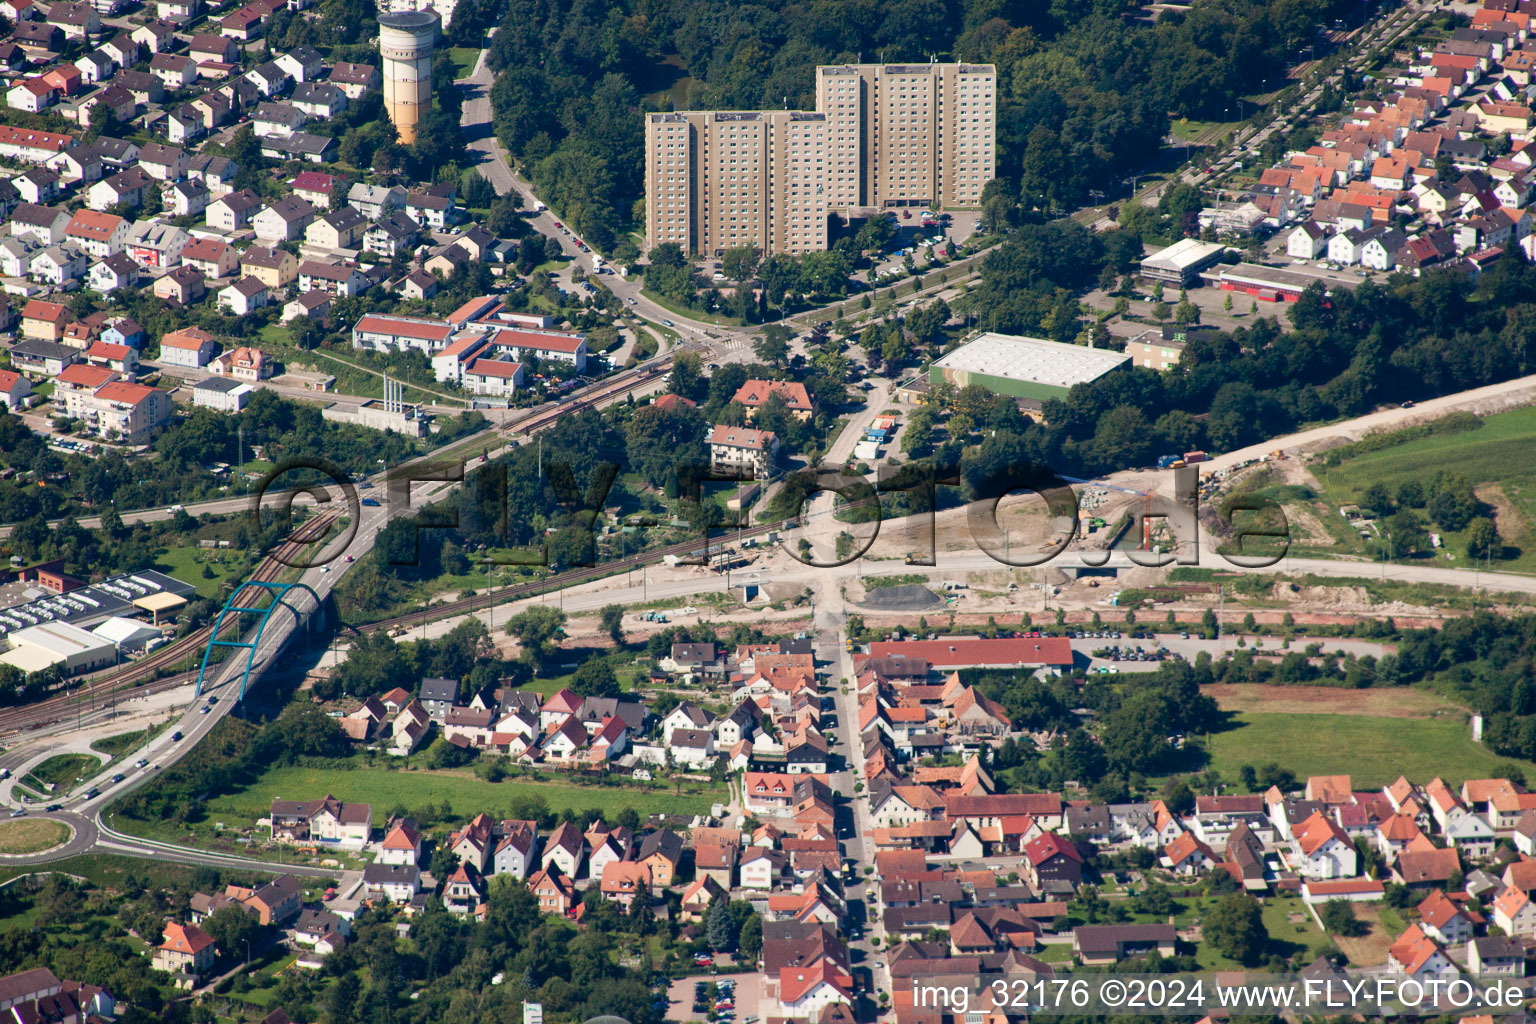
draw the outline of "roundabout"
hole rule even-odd
[[[0,858],[28,858],[69,847],[76,834],[75,826],[65,821],[53,818],[29,818],[0,819]]]

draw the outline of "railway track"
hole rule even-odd
[[[86,682],[82,687],[16,708],[0,710],[0,735],[22,732],[54,724],[78,710],[105,707],[125,688],[133,688],[132,696],[145,696],[186,684],[196,675],[195,669],[160,678],[161,671],[198,655],[209,639],[211,625],[200,628],[142,659]],[[665,375],[671,369],[670,357],[653,364],[628,370],[573,399],[499,430],[503,437],[534,433],[548,429],[561,417],[624,395]],[[274,582],[288,566],[283,563],[325,532],[339,512],[327,512],[303,526],[262,561],[249,579],[258,582]],[[574,572],[558,578],[564,586],[583,577]],[[387,624],[369,624],[364,631],[391,627]],[[467,601],[439,607],[445,609],[469,606]],[[606,573],[606,568],[593,569],[588,577]]]
[[[207,644],[212,626],[201,627],[145,657],[90,680],[80,687],[27,705],[0,711],[0,734],[26,731],[54,723],[82,709],[94,710],[107,704],[124,688],[133,688],[132,696],[143,696],[181,685],[196,675],[195,670],[157,679],[161,670],[196,655]],[[326,532],[341,512],[327,511],[299,528],[260,563],[251,576],[253,582],[274,582],[288,566],[283,563]]]

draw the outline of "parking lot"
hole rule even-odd
[[[721,1011],[719,1019],[726,1024],[757,1024],[761,1018],[760,1007],[763,977],[755,972],[746,974],[696,975],[673,981],[669,988],[670,1005],[666,1011],[666,1019],[673,1021],[703,1021],[707,1019],[707,1010],[695,1009],[696,984],[721,983],[733,985],[730,1009]]]

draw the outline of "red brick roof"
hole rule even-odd
[[[964,667],[1039,665],[1071,666],[1073,659],[1069,640],[1061,637],[1005,639],[958,638],[927,641],[885,641],[872,643],[869,648],[873,657],[902,656],[925,659],[936,671]]]

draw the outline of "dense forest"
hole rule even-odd
[[[492,94],[497,134],[553,206],[585,237],[605,251],[634,223],[642,193],[643,109],[813,108],[814,67],[821,64],[867,61],[926,62],[932,58],[996,63],[998,70],[998,186],[1029,207],[1049,212],[1084,202],[1090,189],[1117,189],[1120,178],[1144,168],[1168,130],[1170,117],[1218,119],[1242,97],[1282,86],[1287,66],[1322,26],[1358,13],[1359,4],[1335,0],[1197,0],[1188,10],[1164,9],[1154,25],[1133,0],[893,0],[806,0],[702,5],[690,0],[513,0],[491,45],[490,64],[499,73]]]

